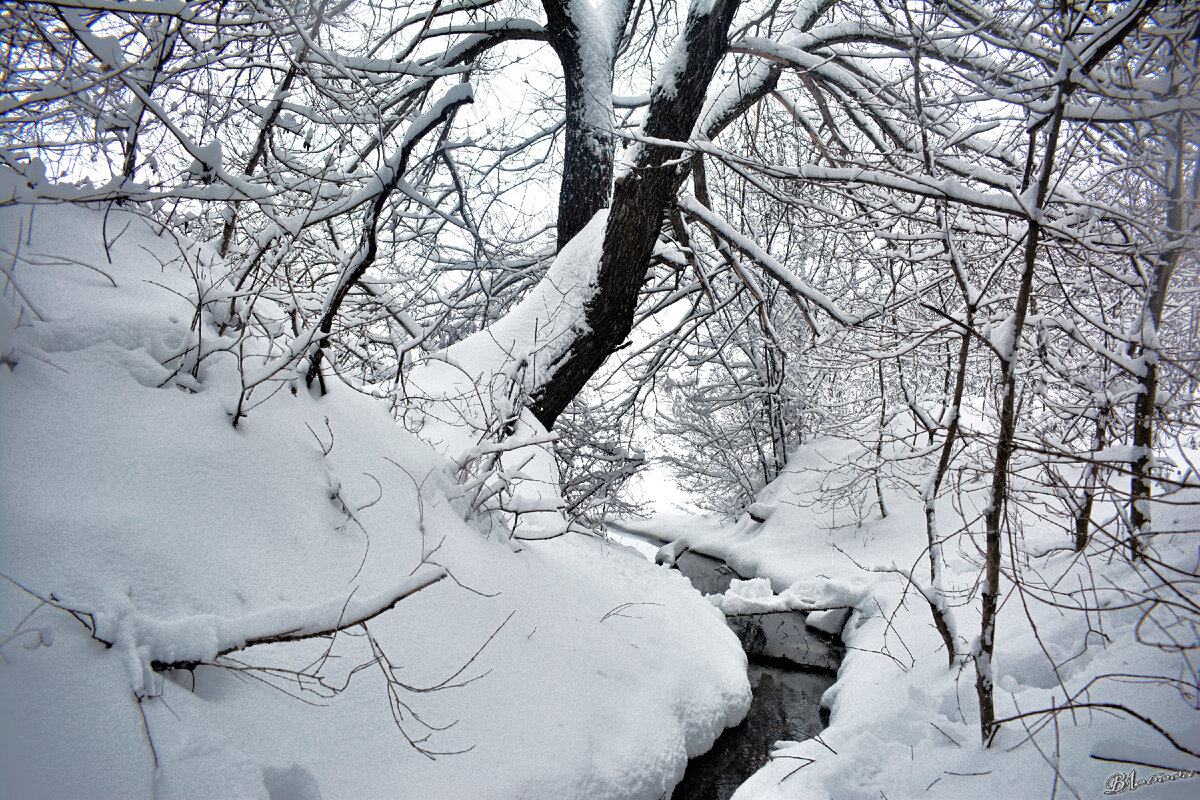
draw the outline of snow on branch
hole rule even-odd
[[[171,620],[157,619],[138,611],[130,604],[114,610],[81,611],[60,603],[49,602],[77,616],[90,618],[93,638],[118,650],[126,663],[135,693],[140,697],[152,694],[152,673],[210,663],[220,657],[255,645],[281,643],[328,636],[367,622],[391,609],[404,599],[443,580],[448,574],[444,568],[426,564],[388,589],[368,598],[354,598],[354,591],[345,599],[336,598],[308,607],[277,607],[235,618],[206,614]]]
[[[862,321],[859,317],[843,312],[830,297],[806,283],[751,239],[741,234],[725,220],[703,205],[695,198],[689,195],[678,199],[678,207],[711,228],[718,234],[758,263],[778,282],[792,292],[826,312],[833,319],[845,325],[854,326]]]
[[[342,271],[337,282],[326,298],[318,326],[321,337],[311,359],[306,379],[309,387],[320,374],[322,350],[332,329],[332,324],[347,293],[373,263],[377,253],[376,227],[386,202],[403,177],[413,150],[420,141],[438,126],[448,121],[459,107],[474,101],[471,83],[463,82],[452,87],[428,110],[413,121],[404,135],[399,152],[388,163],[379,176],[379,188],[365,220],[361,242]]]
[[[177,17],[190,20],[196,17],[196,12],[210,3],[184,0],[53,0],[46,4],[57,8],[76,9],[83,11],[100,11],[117,12],[141,15]]]

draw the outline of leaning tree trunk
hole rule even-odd
[[[636,304],[661,227],[664,212],[687,174],[675,161],[681,155],[678,148],[657,144],[642,144],[628,175],[618,182],[613,196],[598,273],[596,291],[584,314],[587,329],[573,343],[548,380],[534,392],[532,408],[539,421],[549,430],[568,403],[578,394],[608,356],[622,345],[632,328]],[[708,87],[728,44],[728,32],[740,0],[715,0],[707,11],[698,12],[693,4],[687,19],[673,77],[675,86],[665,89],[662,79],[653,93],[642,133],[649,141],[687,141],[702,110]]]

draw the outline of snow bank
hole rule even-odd
[[[1001,609],[994,663],[997,715],[1002,719],[1062,705],[1063,686],[1085,703],[1108,704],[1058,715],[1056,723],[1039,714],[1005,724],[991,749],[981,747],[973,664],[948,670],[946,654],[925,601],[894,568],[928,576],[923,505],[916,486],[886,481],[888,518],[830,501],[837,465],[852,464],[864,454],[854,442],[819,438],[792,454],[786,473],[760,493],[757,501],[776,509],[761,525],[746,517],[732,527],[671,517],[639,525],[668,540],[686,531],[688,545],[723,558],[752,581],[734,581],[726,595],[709,599],[729,614],[847,603],[855,608],[842,634],[848,648],[836,682],[821,701],[831,709],[831,723],[818,740],[781,744],[772,761],[738,790],[736,800],[803,798],[846,800],[921,797],[1097,797],[1135,791],[1138,798],[1195,798],[1200,777],[1172,770],[1200,770],[1200,761],[1176,750],[1152,729],[1117,709],[1121,704],[1148,717],[1193,750],[1200,750],[1200,727],[1191,661],[1170,641],[1195,643],[1195,633],[1173,615],[1122,607],[1120,590],[1146,586],[1155,577],[1107,554],[1082,560],[1063,546],[1068,534],[1027,519],[1020,562],[1032,589],[1024,599],[1011,595]],[[1200,559],[1194,531],[1200,528],[1199,498],[1194,494],[1156,509],[1158,556],[1188,574]],[[946,546],[952,604],[962,635],[978,629],[978,614],[968,600],[980,569],[968,541]],[[1043,586],[1088,587],[1094,582],[1102,591],[1083,593],[1103,614],[1068,611],[1037,601]],[[975,514],[986,490],[967,487],[956,501]],[[950,497],[942,497],[937,508],[944,527],[959,525]],[[1189,604],[1198,600],[1195,581],[1177,584]]]
[[[502,536],[486,535],[464,522],[465,503],[452,479],[457,467],[396,425],[382,404],[337,384],[320,400],[282,380],[233,428],[230,417],[241,389],[234,356],[193,301],[198,286],[222,286],[222,265],[118,208],[105,213],[70,207],[13,205],[0,210],[0,238],[12,262],[20,230],[25,234],[0,306],[0,341],[6,366],[0,367],[0,528],[3,539],[0,621],[12,634],[0,644],[0,795],[26,798],[661,797],[682,774],[686,761],[744,714],[748,701],[744,655],[719,613],[678,576],[591,537],[568,535],[514,553]],[[152,661],[214,660],[215,654],[276,632],[300,636],[373,613],[444,571],[446,576],[339,636],[253,646],[189,671],[154,672]],[[203,339],[208,353],[193,378],[172,357]],[[78,614],[41,603],[16,584]]]
[[[554,373],[579,333],[587,330],[584,312],[594,293],[609,211],[603,209],[561,250],[541,281],[505,317],[483,330],[424,359],[405,375],[405,394],[412,399],[403,423],[452,459],[468,474],[484,473],[488,492],[494,492],[499,502],[493,505],[507,517],[505,523],[518,539],[552,538],[566,530],[557,464],[549,445],[554,439],[528,410],[522,408],[525,399]],[[513,430],[502,433],[511,420]]]
[[[827,611],[839,608],[855,607],[868,592],[863,586],[842,581],[825,581],[819,580],[797,581],[780,594],[775,594],[767,578],[755,578],[748,580],[733,580],[728,590],[723,594],[710,597],[711,601],[727,615],[760,613],[780,611]]]

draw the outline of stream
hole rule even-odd
[[[690,760],[684,776],[671,795],[671,800],[727,800],[749,776],[768,762],[777,741],[799,741],[813,737],[823,730],[827,722],[819,702],[823,694],[834,682],[844,649],[839,639],[806,626],[806,613],[794,611],[726,616],[727,621],[740,640],[748,656],[748,675],[754,697],[745,720],[724,732],[708,752]],[[702,594],[725,593],[733,579],[742,577],[720,560],[688,550],[677,557],[675,565]],[[637,545],[642,554],[662,543],[640,533],[619,527],[616,539]]]

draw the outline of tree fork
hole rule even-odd
[[[616,186],[607,225],[597,280],[597,290],[584,312],[588,330],[577,338],[551,377],[533,397],[532,411],[547,430],[611,353],[621,346],[632,329],[636,304],[667,207],[687,175],[683,165],[665,164],[680,153],[671,146],[644,144],[628,177]],[[643,133],[647,139],[686,142],[699,118],[712,77],[728,46],[728,31],[741,0],[717,0],[707,12],[697,14],[693,5],[686,22],[683,39],[686,69],[677,73],[674,92],[658,87],[652,96]]]

